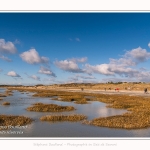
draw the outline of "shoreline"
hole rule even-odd
[[[100,89],[91,89],[87,88],[82,91],[80,88],[68,87],[70,88],[60,87],[45,87],[47,86],[41,87],[34,87],[36,86],[30,87],[21,87],[23,86],[17,87],[12,86],[8,87],[0,87],[0,88],[4,88],[10,90],[8,89],[15,90],[31,90],[35,91],[35,92],[39,90],[46,91],[51,90],[58,91],[73,92],[91,93],[94,94],[101,94],[116,95],[124,95],[135,96],[150,97],[150,94],[148,90],[148,93],[144,93],[144,89],[143,91],[139,90],[140,91],[134,90],[123,90],[115,91],[114,89],[110,90],[105,90],[107,91]]]

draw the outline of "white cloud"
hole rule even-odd
[[[0,55],[0,59],[4,60],[8,62],[12,62],[12,60],[7,57],[6,57],[2,55]]]
[[[148,51],[145,49],[141,49],[143,48],[139,47],[135,49],[130,50],[132,51],[127,51],[125,55],[125,57],[129,57],[133,59],[135,59],[133,60],[137,63],[143,62],[149,59],[150,57],[150,52],[146,52]]]
[[[7,73],[8,76],[15,77],[22,77],[14,71],[11,71]]]
[[[14,44],[11,42],[10,41],[6,42],[5,39],[0,39],[0,52],[3,53],[12,53],[13,54],[17,52],[17,50]]]
[[[40,77],[39,77],[35,75],[29,75],[26,73],[24,74],[28,76],[26,77],[39,81],[41,80]]]
[[[46,67],[41,66],[39,71],[38,72],[42,74],[50,75],[51,76],[56,77],[56,75],[48,68],[44,68]]]
[[[71,60],[63,60],[61,61],[55,61],[54,64],[59,68],[65,71],[71,72],[74,73],[82,73],[86,71],[81,69],[80,69],[75,61]]]
[[[40,81],[40,77],[39,77],[35,75],[32,75],[28,77],[31,78],[35,80]]]
[[[148,46],[150,49],[150,43],[149,41]]]
[[[138,64],[147,60],[150,59],[150,53],[145,50],[147,49],[141,49],[143,48],[139,47],[135,49],[130,50],[132,51],[128,51],[121,57],[123,58],[115,59],[110,58],[109,60],[111,61],[107,64],[102,64],[91,66],[93,65],[87,64],[85,65],[87,72],[92,73],[90,74],[95,73],[105,75],[113,76],[120,75],[122,77],[135,78],[139,80],[144,80],[149,77],[150,74],[145,70],[137,69],[136,67]],[[134,67],[136,68],[133,68]]]
[[[114,75],[115,73],[110,70],[110,65],[108,64],[104,64],[92,66],[92,65],[86,64],[85,66],[87,71],[88,69],[88,72],[93,73],[95,73],[107,75]]]
[[[102,79],[102,81],[107,82],[111,82],[109,81],[116,82],[150,82],[150,72],[146,71],[142,71],[141,73],[141,71],[137,71],[136,75],[135,73],[133,77],[123,78],[124,77],[120,78],[116,77],[112,78],[108,78]]]
[[[130,58],[126,58],[114,59],[110,58],[109,61],[110,59],[110,64],[118,65],[124,67],[130,66],[134,66],[137,64]]]
[[[27,51],[22,53],[21,55],[20,53],[20,58],[21,56],[22,60],[30,64],[34,64],[47,63],[49,62],[49,58],[45,57],[41,56],[43,57],[40,57],[37,51],[35,50],[37,49],[31,49]]]
[[[86,68],[92,75],[92,73],[96,73],[105,75],[110,76],[114,76],[118,74],[118,75],[128,77],[135,77],[139,71],[135,69],[128,67],[123,67],[122,65],[112,64],[104,64],[93,66],[92,66],[88,64],[86,64]]]

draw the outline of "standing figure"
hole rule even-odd
[[[119,92],[119,88],[114,88],[116,89],[114,90]]]
[[[147,92],[147,88],[145,88],[144,91],[145,94],[149,93]]]

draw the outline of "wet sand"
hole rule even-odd
[[[105,90],[107,91],[101,90],[94,90],[86,89],[82,91],[79,89],[69,89],[61,88],[57,88],[52,90],[63,91],[78,92],[92,93],[103,94],[116,94],[120,95],[118,94],[122,95],[126,94],[125,95],[133,96],[137,96],[150,97],[150,94],[149,93],[145,94],[144,91],[134,91],[120,90],[119,92],[114,90]]]

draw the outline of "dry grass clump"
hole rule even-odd
[[[67,95],[59,96],[62,100],[63,101],[77,101],[83,99],[85,97],[82,95],[72,93],[74,94],[70,95]]]
[[[6,96],[12,96],[13,95],[11,90],[6,90],[5,93]]]
[[[0,97],[6,97],[6,95],[4,94],[0,94]]]
[[[33,104],[33,106],[27,108],[28,111],[32,111],[43,112],[55,112],[70,111],[74,110],[76,109],[72,106],[61,106],[54,104],[46,104],[40,103],[37,103]]]
[[[0,115],[0,130],[7,129],[8,126],[21,126],[29,124],[32,122],[32,119],[28,118],[29,117],[19,116],[5,115]]]
[[[77,104],[88,104],[87,99],[85,98],[82,99],[74,102]]]
[[[3,100],[1,97],[0,100]]]
[[[3,105],[10,105],[10,102],[4,102]]]
[[[79,121],[83,120],[87,118],[85,115],[67,115],[69,116],[63,115],[53,115],[51,116],[44,116],[39,119],[42,121]]]
[[[126,114],[114,116],[107,117],[101,118],[97,118],[91,121],[90,124],[97,126],[106,127],[116,128],[133,129],[138,129],[143,128],[150,127],[150,115],[144,114],[137,113],[139,114],[133,113],[126,113]]]

